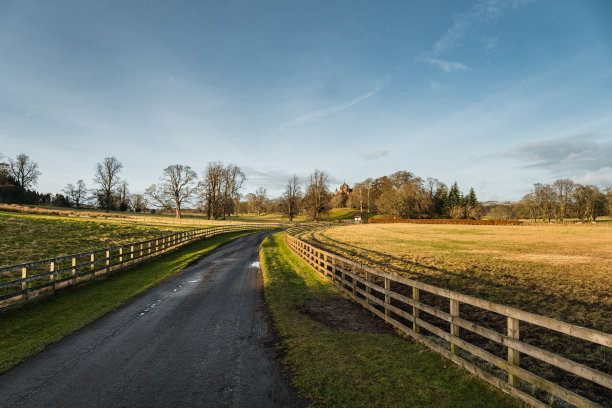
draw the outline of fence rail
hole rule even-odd
[[[375,269],[314,246],[294,236],[298,229],[288,229],[285,234],[285,240],[291,250],[325,278],[341,288],[347,295],[378,316],[405,333],[428,346],[482,379],[533,406],[540,407],[548,406],[520,388],[521,379],[532,386],[577,407],[600,407],[597,403],[575,393],[520,366],[520,355],[524,354],[612,390],[612,375],[524,342],[520,338],[520,321],[572,336],[607,348],[612,348],[612,335],[459,293]],[[503,334],[459,316],[461,303],[504,316],[506,320],[507,333]],[[461,338],[460,330],[467,330],[507,348],[507,358],[502,358]],[[448,312],[420,301],[423,291],[447,299],[449,303]],[[466,358],[465,353],[477,357],[507,373],[505,378],[484,369]],[[445,330],[423,319],[422,312],[448,323],[449,331]],[[391,289],[391,283],[400,284],[410,292],[411,296],[406,296]],[[445,348],[435,337],[445,340],[451,347]],[[422,328],[431,334],[427,336],[420,332]]]
[[[491,219],[485,220],[459,219],[410,219],[388,218],[370,218],[367,223],[402,223],[425,224],[452,224],[475,225],[522,225],[523,221],[517,220]]]
[[[39,296],[51,293],[56,290],[96,276],[101,275],[173,250],[196,240],[224,233],[237,231],[282,228],[280,224],[249,224],[214,226],[212,227],[180,232],[153,239],[71,255],[6,267],[0,268],[0,309],[20,303],[29,301]]]

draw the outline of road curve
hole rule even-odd
[[[38,355],[0,376],[0,407],[275,407],[296,407],[304,405],[281,374],[280,360],[274,349],[268,346],[272,336],[266,320],[262,293],[258,278],[258,248],[268,231],[243,237],[223,246],[173,278],[47,349]]]

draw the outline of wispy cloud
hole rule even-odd
[[[286,128],[317,120],[330,115],[347,109],[377,94],[383,89],[382,85],[378,85],[375,89],[347,103],[330,107],[328,108],[312,111],[304,115],[291,120],[280,125],[278,129],[282,131]]]
[[[469,9],[461,13],[455,14],[452,25],[448,29],[434,44],[427,57],[423,58],[424,61],[441,69],[447,73],[458,70],[471,70],[468,66],[462,63],[442,60],[439,56],[452,49],[458,45],[469,33],[474,26],[499,19],[508,8],[516,9],[532,1],[530,0],[479,0],[476,4]],[[489,39],[485,44],[486,49],[491,49],[497,46],[497,39]]]
[[[436,67],[447,73],[454,71],[471,71],[471,68],[463,63],[432,58],[424,58],[424,61],[431,65]]]
[[[389,150],[388,149],[380,148],[376,148],[362,154],[361,157],[362,159],[370,161],[379,159],[388,155],[389,154]]]

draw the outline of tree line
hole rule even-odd
[[[493,206],[489,209],[488,214],[494,218],[507,219],[531,219],[535,221],[541,220],[547,222],[556,221],[561,222],[566,219],[571,218],[577,219],[583,222],[594,221],[601,216],[612,215],[612,187],[601,189],[593,185],[583,185],[568,179],[559,179],[550,184],[535,183],[531,191],[527,194],[517,203]]]
[[[317,221],[331,208],[351,208],[362,212],[387,214],[399,218],[464,218],[479,219],[485,214],[494,218],[507,219],[528,218],[547,221],[574,218],[584,221],[594,221],[597,217],[612,213],[612,187],[602,190],[592,185],[582,185],[567,179],[560,179],[551,184],[535,184],[532,190],[515,204],[490,206],[485,210],[472,187],[466,195],[459,188],[456,182],[449,186],[435,178],[423,179],[406,170],[376,178],[368,178],[354,185],[351,193],[331,192],[328,173],[317,169],[302,183],[296,175],[289,177],[282,197],[269,200],[265,187],[259,187],[255,192],[241,195],[246,176],[236,164],[224,164],[218,161],[208,163],[201,176],[189,166],[177,164],[168,166],[163,170],[158,182],[150,186],[142,193],[130,194],[127,181],[121,177],[122,163],[114,157],[106,157],[94,167],[93,188],[89,189],[83,179],[70,183],[58,194],[41,194],[34,189],[41,174],[38,165],[27,155],[22,153],[13,158],[7,158],[0,154],[0,203],[38,204],[80,208],[94,206],[107,211],[115,210],[140,212],[152,207],[174,212],[179,219],[184,209],[188,206],[206,214],[209,219],[225,219],[232,214],[249,213],[260,215],[264,213],[282,214],[290,220],[300,214]]]
[[[485,211],[478,201],[475,191],[472,187],[467,194],[461,192],[456,181],[449,187],[444,183],[435,178],[422,179],[407,171],[399,171],[390,175],[380,177],[375,179],[369,178],[355,184],[350,195],[340,194],[333,195],[332,207],[347,207],[369,212],[377,212],[387,214],[399,218],[465,218],[480,219]]]

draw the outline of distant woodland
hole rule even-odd
[[[41,172],[37,164],[26,154],[20,154],[13,158],[7,158],[0,154],[0,203],[8,203],[80,208],[96,208],[108,211],[161,211],[174,212],[179,219],[186,207],[204,214],[210,219],[226,219],[232,215],[249,213],[259,215],[266,213],[284,214],[289,220],[301,215],[316,221],[331,208],[347,208],[366,213],[376,213],[398,218],[464,218],[479,219],[485,216],[500,219],[530,219],[548,222],[565,220],[569,218],[585,221],[593,221],[612,212],[612,188],[600,189],[596,186],[579,184],[567,179],[556,180],[553,184],[538,184],[518,202],[509,204],[484,205],[479,202],[473,187],[464,193],[455,182],[450,186],[434,178],[421,178],[408,171],[399,171],[387,176],[366,179],[350,187],[345,183],[331,192],[328,174],[317,169],[304,181],[293,175],[288,178],[285,190],[281,197],[270,199],[264,186],[244,195],[243,188],[246,176],[237,164],[208,163],[200,177],[190,166],[175,164],[164,169],[157,182],[141,193],[129,192],[129,183],[121,177],[122,163],[113,157],[105,158],[94,166],[93,188],[88,188],[83,178],[71,182],[59,193],[39,193],[35,188]]]

